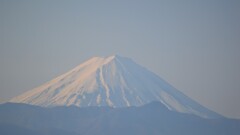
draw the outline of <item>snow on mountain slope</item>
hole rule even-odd
[[[80,107],[93,106],[106,106],[117,107],[140,106],[153,101],[159,101],[163,104],[170,110],[185,113],[195,114],[202,117],[220,117],[220,116],[197,103],[180,92],[155,74],[142,67],[131,60],[131,59],[115,55],[104,58],[100,57],[95,57],[87,61],[68,72],[36,88],[10,100],[10,102],[24,103],[43,106],[58,106],[65,105],[63,106],[75,105]]]

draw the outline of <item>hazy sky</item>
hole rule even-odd
[[[143,1],[137,0],[106,1],[98,0],[94,1],[88,0],[84,1],[71,0],[59,1],[44,0],[38,1],[14,0],[0,0],[0,101],[5,101],[15,96],[42,84],[67,71],[73,68],[77,65],[94,56],[105,56],[116,54],[131,58],[141,65],[156,73],[185,94],[205,106],[219,113],[229,117],[240,118],[240,0],[234,0],[147,0]]]

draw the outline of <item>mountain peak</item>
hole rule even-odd
[[[110,61],[120,59],[124,57],[118,55],[114,54],[114,55],[107,56],[105,57],[101,57],[97,56],[93,57],[87,61]]]
[[[120,56],[116,55],[113,55],[109,56],[104,58],[104,59],[106,62],[107,63],[111,61],[114,61],[119,60]]]
[[[93,57],[85,62],[76,67],[76,69],[80,69],[85,66],[90,66],[91,68],[89,69],[93,69],[97,70],[97,69],[112,63],[115,62],[115,64],[118,63],[123,63],[127,61],[128,60],[130,59],[128,58],[117,55],[109,55],[111,56],[103,57]]]
[[[103,58],[104,60],[110,62],[108,61],[113,61],[120,60],[121,62],[121,59],[125,58],[119,55],[115,54],[113,55],[111,55]],[[128,59],[129,59],[129,58],[128,57]]]
[[[116,107],[139,106],[146,104],[153,101],[159,101],[163,104],[170,110],[185,113],[195,114],[203,117],[207,117],[218,116],[218,115],[203,107],[183,94],[159,77],[158,76],[132,61],[131,59],[119,56],[120,55],[113,55],[106,57],[94,57],[66,73],[34,89],[12,99],[10,102],[24,103],[43,106],[59,106],[63,105],[66,106],[73,105],[81,107],[90,106],[107,106]]]
[[[105,58],[114,59],[116,59],[120,57],[122,57],[116,54],[113,55],[111,55]]]

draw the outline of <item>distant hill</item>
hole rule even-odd
[[[171,111],[164,105],[160,102],[152,102],[148,104],[140,107],[111,108],[109,107],[89,107],[81,108],[74,106],[64,107],[64,106],[48,108],[23,104],[8,103],[0,105],[0,135],[28,135],[32,134],[37,135],[89,135],[240,135],[240,120],[223,118],[219,118],[207,119],[191,114],[182,113]]]

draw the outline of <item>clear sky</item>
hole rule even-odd
[[[62,74],[88,59],[94,56],[105,56],[116,54],[131,58],[141,65],[156,73],[185,94],[208,108],[226,116],[234,118],[240,118],[240,0],[147,0],[143,1],[139,0],[99,1],[85,0],[67,0],[63,1],[59,0],[43,0],[39,1],[25,0],[0,0],[0,101],[2,102],[44,83]]]

